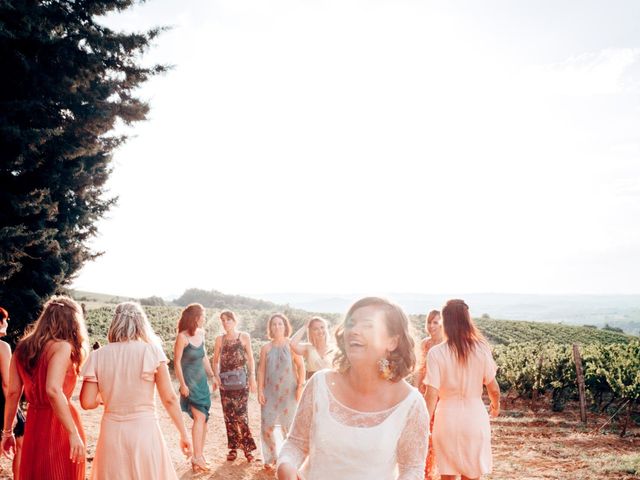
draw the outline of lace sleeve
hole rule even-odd
[[[397,454],[399,473],[398,480],[424,480],[424,475],[428,444],[429,428],[429,419],[424,401],[421,397],[417,397],[407,416],[407,421],[398,441]]]
[[[291,429],[282,447],[278,458],[277,465],[287,463],[299,469],[309,453],[309,444],[314,415],[314,392],[317,374],[307,382],[295,415]]]

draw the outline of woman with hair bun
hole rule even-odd
[[[427,448],[428,416],[424,401],[418,391],[403,379],[412,372],[415,365],[414,342],[410,335],[408,318],[399,306],[385,299],[374,297],[366,297],[356,302],[349,310],[335,334],[338,351],[334,360],[335,370],[324,370],[316,373],[307,384],[297,410],[292,428],[278,458],[277,479],[282,480],[295,480],[302,478],[309,480],[336,479],[363,480],[423,480]]]
[[[59,480],[85,480],[85,436],[79,416],[70,399],[75,386],[79,370],[85,359],[87,335],[81,308],[74,300],[65,296],[54,296],[47,301],[40,316],[18,344],[10,365],[10,375],[4,414],[4,425],[11,425],[16,415],[19,400],[23,391],[29,404],[25,429],[19,473],[20,480],[42,479]],[[15,451],[15,437],[5,430],[2,436],[2,448],[4,452]]]
[[[219,316],[224,331],[215,340],[213,359],[213,369],[220,388],[220,394],[226,428],[228,449],[227,461],[234,461],[237,457],[237,449],[242,449],[246,459],[249,463],[254,460],[253,451],[257,448],[249,427],[248,410],[249,391],[255,393],[257,389],[253,354],[250,335],[245,332],[236,332],[237,322],[235,314],[229,310],[223,310]]]
[[[79,400],[84,409],[94,409],[104,403],[104,409],[91,472],[91,480],[132,479],[178,479],[170,455],[164,440],[155,411],[155,395],[156,387],[162,403],[179,433],[182,452],[188,457],[191,452],[191,445],[181,414],[177,397],[173,389],[167,366],[167,359],[161,347],[161,342],[154,332],[142,307],[138,303],[126,302],[117,306],[108,333],[108,344],[92,352],[82,371],[84,379]]]
[[[180,403],[182,411],[187,413],[193,420],[192,435],[194,454],[191,462],[193,472],[208,472],[210,468],[208,463],[204,456],[204,447],[211,404],[211,397],[207,377],[215,377],[206,352],[204,323],[206,318],[206,310],[200,303],[189,304],[182,312],[177,327],[178,333],[174,347],[174,363],[175,373],[180,385]],[[213,389],[217,386],[214,378]]]
[[[426,390],[427,408],[434,419],[432,438],[437,467],[442,480],[454,480],[459,475],[462,480],[478,479],[492,470],[491,437],[489,416],[496,417],[500,412],[500,390],[495,377],[497,368],[492,356],[490,347],[473,322],[467,305],[462,299],[448,300],[442,311],[445,342],[431,348],[427,357]],[[491,402],[489,415],[482,400],[483,386],[486,386]]]

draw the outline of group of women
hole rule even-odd
[[[207,313],[201,304],[191,304],[181,312],[174,348],[175,375],[179,385],[179,396],[174,391],[160,339],[156,336],[141,306],[130,301],[118,305],[108,333],[109,343],[85,357],[86,330],[80,306],[68,297],[56,296],[47,301],[39,318],[17,346],[13,358],[7,344],[0,342],[0,364],[5,402],[1,446],[5,453],[14,453],[14,479],[83,479],[85,474],[86,440],[79,417],[70,399],[79,374],[84,377],[79,402],[85,410],[105,405],[91,473],[91,479],[177,478],[154,411],[156,390],[179,435],[182,452],[190,458],[194,472],[210,471],[204,448],[211,401],[209,378],[213,389],[219,387],[229,450],[227,461],[235,461],[240,449],[248,462],[254,461],[257,446],[249,427],[247,406],[250,391],[256,393],[261,407],[261,438],[263,463],[281,480],[345,478],[354,479],[411,479],[434,478],[436,464],[442,479],[475,479],[491,471],[490,420],[481,398],[485,384],[491,401],[490,415],[499,415],[499,391],[495,378],[496,368],[487,343],[475,326],[463,300],[450,300],[440,312],[432,312],[427,319],[428,340],[424,341],[418,363],[407,316],[398,305],[379,297],[366,297],[353,304],[335,333],[335,343],[330,341],[327,321],[315,316],[293,336],[289,319],[282,313],[272,315],[266,324],[269,341],[261,349],[256,370],[249,334],[239,331],[235,313],[226,309],[219,316],[224,331],[215,339],[212,361],[207,357],[204,327]],[[28,405],[26,424],[17,406],[24,391]],[[420,391],[405,381],[417,364],[421,365],[414,376]],[[193,419],[191,435],[187,432],[181,410]],[[278,425],[285,442],[278,452],[276,437]],[[0,336],[9,316],[1,309]]]

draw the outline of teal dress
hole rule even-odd
[[[203,362],[205,356],[204,341],[200,346],[194,347],[189,341],[182,352],[181,365],[184,379],[189,391],[188,397],[180,396],[180,403],[182,411],[186,412],[193,418],[191,408],[195,408],[205,414],[207,422],[209,417],[209,412],[211,404],[211,398],[206,374]]]

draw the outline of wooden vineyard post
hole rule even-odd
[[[578,387],[580,406],[581,421],[586,425],[587,421],[586,412],[585,384],[580,353],[579,349],[578,344],[573,344],[573,352],[574,360],[576,367],[576,375]]]

